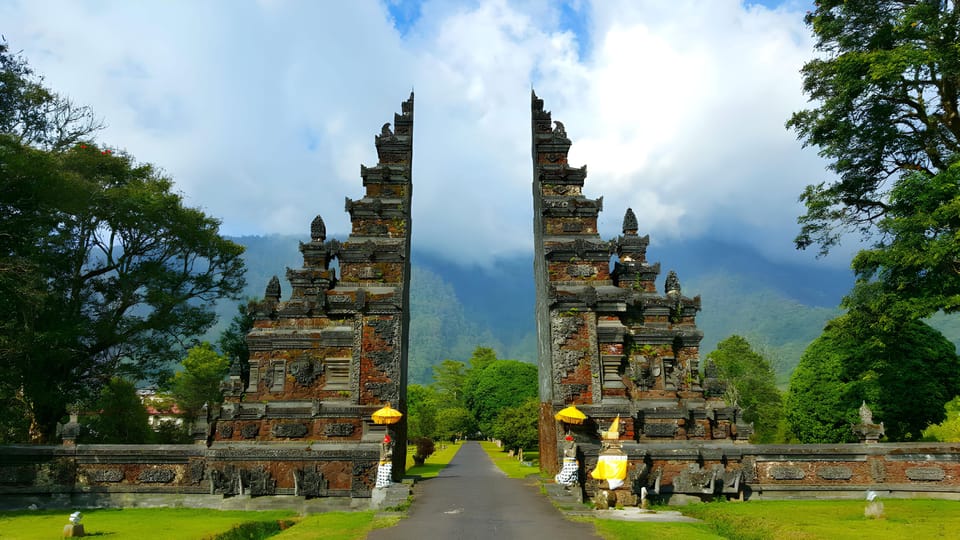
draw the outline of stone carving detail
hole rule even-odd
[[[397,328],[397,324],[395,320],[376,319],[368,322],[369,326],[373,328],[376,334],[384,341],[388,343],[393,343],[396,337]]]
[[[210,474],[211,488],[211,493],[217,494],[221,494],[225,497],[234,496],[240,494],[240,488],[239,481],[240,477],[238,469],[232,465],[227,465],[222,469],[213,469]]]
[[[227,497],[238,495],[244,492],[248,493],[252,496],[272,495],[276,494],[276,482],[265,468],[261,467],[252,470],[240,469],[232,465],[227,465],[222,469],[212,469],[210,476],[212,493],[221,494]]]
[[[817,475],[821,478],[827,480],[849,480],[852,476],[852,469],[844,466],[827,466],[821,467],[817,470]]]
[[[273,276],[266,287],[264,295],[265,299],[271,299],[277,301],[279,301],[281,294],[281,287],[278,276]]]
[[[562,231],[568,233],[580,233],[583,229],[583,225],[578,222],[565,222],[562,226]],[[558,187],[554,188],[557,192],[563,194],[563,193],[571,190],[567,187]]]
[[[801,480],[805,477],[805,473],[801,468],[793,466],[774,466],[770,468],[769,475],[776,480]]]
[[[572,277],[577,278],[588,278],[596,275],[596,268],[590,265],[578,264],[567,265],[567,274]]]
[[[723,465],[714,465],[709,468],[702,467],[698,464],[691,464],[688,468],[681,471],[673,480],[674,493],[692,493],[713,494],[717,493],[732,494],[738,493],[744,478],[743,470],[737,469],[726,471]]]
[[[297,494],[308,499],[313,498],[326,496],[328,493],[328,482],[318,468],[314,467],[313,469],[296,469],[294,473],[297,489]]]
[[[245,439],[255,439],[259,432],[259,424],[255,423],[246,423],[241,428],[241,436]]]
[[[220,437],[223,439],[228,439],[232,438],[234,429],[232,424],[221,424],[218,429]]]
[[[312,222],[310,227],[311,231],[311,237],[313,241],[321,243],[325,241],[326,237],[326,229],[325,224],[321,216],[317,215]]]
[[[365,387],[375,398],[381,401],[396,401],[398,394],[397,387],[397,383],[393,382],[366,382]]]
[[[291,374],[300,386],[309,386],[319,377],[323,374],[323,366],[321,362],[315,359],[307,358],[302,358],[291,363],[290,368]]]
[[[681,287],[679,279],[675,271],[670,270],[667,275],[665,279],[665,292],[668,294],[674,293],[678,294],[681,293]]]
[[[554,367],[554,376],[555,382],[559,383],[565,375],[576,369],[583,357],[583,352],[575,350],[562,350],[556,356],[556,364]]]
[[[870,470],[871,478],[876,482],[886,482],[886,470],[884,465],[882,461],[877,459],[871,459],[870,462]]]
[[[560,396],[562,400],[567,401],[571,400],[584,394],[588,391],[590,385],[582,384],[563,384],[559,386]]]
[[[707,437],[706,429],[704,425],[700,423],[694,423],[689,429],[687,433],[688,437]]]
[[[241,471],[241,477],[245,486],[249,486],[249,492],[251,496],[257,496],[274,495],[276,492],[276,480],[273,479],[269,471],[263,467],[259,467],[251,470],[245,470]]]
[[[96,469],[87,471],[86,474],[88,481],[100,483],[103,482],[122,482],[124,478],[123,470],[112,468],[110,469]]]
[[[299,423],[283,423],[274,425],[273,430],[274,437],[293,438],[301,438],[307,435],[309,430],[306,424]]]
[[[168,483],[174,480],[176,476],[175,470],[164,468],[158,468],[156,469],[147,469],[142,471],[137,478],[138,482],[145,483]]]
[[[201,483],[205,476],[205,472],[206,464],[204,459],[198,459],[190,462],[188,469],[188,475],[190,484],[197,485]]]
[[[555,349],[560,349],[563,344],[580,330],[584,323],[582,317],[572,316],[561,316],[552,317],[552,340]]]
[[[622,224],[622,232],[626,234],[627,233],[636,233],[638,230],[638,221],[636,216],[632,208],[628,208],[625,213],[624,218]]]
[[[392,375],[392,369],[393,356],[392,351],[372,351],[367,354],[377,369],[382,372]]]
[[[907,468],[905,472],[908,479],[915,481],[942,481],[945,477],[945,472],[942,468],[936,467],[915,467],[911,468]]]
[[[673,437],[677,431],[677,425],[673,423],[646,423],[643,427],[643,435],[650,437]]]
[[[371,462],[355,462],[352,467],[352,476],[351,495],[362,495],[370,492],[374,484],[373,471],[375,471],[375,464]]]
[[[355,430],[354,424],[348,423],[334,423],[328,424],[324,427],[324,434],[329,437],[347,437],[352,435]]]

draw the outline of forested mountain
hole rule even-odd
[[[705,240],[650,247],[648,260],[662,263],[661,279],[669,268],[678,271],[685,296],[701,295],[703,308],[697,323],[705,335],[701,347],[701,359],[730,334],[740,334],[771,358],[781,383],[785,383],[807,345],[820,334],[825,323],[840,313],[837,306],[854,281],[848,270],[768,261],[751,249]],[[476,346],[488,346],[497,351],[498,357],[536,362],[532,256],[523,256],[497,261],[489,268],[466,267],[414,249],[411,290],[410,383],[429,383],[433,366],[445,359],[467,360]],[[246,246],[248,296],[260,297],[271,276],[280,276],[284,298],[290,293],[284,277],[286,267],[299,267],[302,262],[296,236],[237,237],[232,239]],[[960,339],[960,321],[957,317],[936,316],[932,324],[956,344]],[[223,319],[210,335],[216,335],[236,312],[236,305],[223,305],[219,310]]]

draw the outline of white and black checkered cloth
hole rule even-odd
[[[578,465],[575,457],[565,457],[563,461],[563,465],[559,473],[555,477],[556,483],[563,485],[572,485],[578,480]]]
[[[382,488],[390,486],[392,482],[392,463],[381,463],[378,467],[375,488]]]

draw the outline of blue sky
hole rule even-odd
[[[790,114],[806,106],[798,70],[813,54],[811,38],[802,21],[809,2],[743,2],[736,0],[423,0],[360,0],[348,2],[293,0],[171,0],[163,3],[114,0],[0,0],[1,30],[14,50],[20,50],[53,89],[93,108],[108,123],[99,140],[159,166],[172,177],[188,202],[222,219],[227,234],[307,233],[312,217],[322,214],[332,234],[345,234],[350,228],[342,200],[362,196],[359,165],[376,163],[373,137],[414,88],[416,94],[414,169],[414,236],[417,246],[465,264],[489,265],[499,256],[526,254],[532,249],[529,137],[529,92],[533,86],[572,138],[571,162],[588,165],[587,197],[605,196],[600,226],[603,237],[616,236],[625,208],[632,207],[654,244],[685,238],[709,236],[753,246],[772,259],[847,266],[843,252],[819,261],[792,248],[802,186],[829,179],[824,162],[783,127]]]

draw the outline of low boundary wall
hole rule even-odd
[[[379,455],[379,445],[372,443],[294,445],[260,443],[244,445],[125,445],[29,446],[0,446],[0,508],[22,508],[35,503],[38,507],[83,506],[177,506],[223,508],[310,508],[332,504],[307,501],[325,499],[341,499],[346,506],[369,504],[375,480]]]
[[[734,443],[701,444],[687,441],[672,443],[624,443],[622,449],[629,459],[628,480],[622,488],[614,491],[617,503],[626,506],[636,504],[642,487],[668,501],[693,496],[705,500],[720,497],[754,500],[832,498],[864,498],[867,491],[872,489],[879,497],[894,498],[914,497],[960,499],[960,443],[893,443],[814,445],[758,445]],[[584,496],[592,497],[604,485],[588,476],[595,467],[600,449],[600,445],[582,444],[580,450]]]

